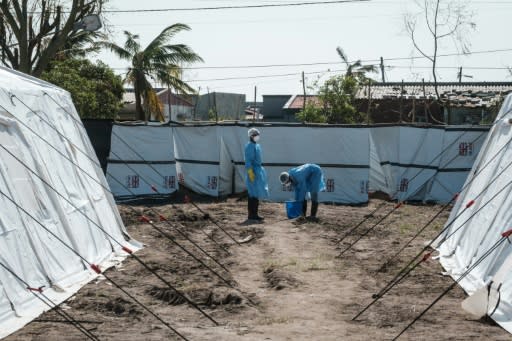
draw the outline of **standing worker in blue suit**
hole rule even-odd
[[[248,219],[251,220],[261,221],[264,219],[258,215],[259,199],[264,198],[268,196],[268,189],[266,172],[262,165],[262,151],[258,142],[260,138],[260,134],[259,130],[255,128],[248,129],[249,142],[245,145],[245,154],[246,184],[248,192]]]
[[[305,164],[291,169],[287,172],[282,172],[280,175],[280,180],[283,185],[291,184],[295,191],[295,201],[303,202],[302,210],[303,216],[306,216],[307,206],[306,193],[310,193],[312,203],[311,208],[311,214],[310,218],[316,220],[316,218],[318,207],[318,192],[325,191],[325,182],[322,170],[317,164]]]

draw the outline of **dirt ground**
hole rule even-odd
[[[205,214],[189,203],[136,206],[120,205],[119,209],[131,236],[145,244],[145,248],[136,254],[167,282],[176,287],[217,323],[218,327],[133,258],[129,258],[120,265],[107,271],[107,275],[189,340],[388,340],[394,337],[446,288],[453,282],[442,274],[442,269],[436,260],[431,260],[420,265],[409,276],[369,309],[356,322],[351,319],[372,300],[372,295],[385,285],[440,229],[448,217],[449,208],[388,267],[378,270],[421,227],[442,208],[435,205],[405,205],[392,213],[341,257],[336,257],[363,233],[391,211],[395,204],[372,198],[368,205],[355,207],[321,204],[319,210],[320,222],[286,219],[283,204],[261,203],[259,212],[266,218],[263,224],[245,224],[247,200],[230,198],[223,201],[198,203]],[[62,306],[67,312],[86,326],[101,340],[179,340],[175,333],[105,279],[99,279],[86,286]],[[458,286],[446,296],[399,339],[406,340],[511,340],[511,335],[488,320],[477,320],[461,311],[460,303],[466,295]],[[48,312],[5,340],[85,340],[84,336],[53,312]],[[380,209],[341,243],[335,242],[381,204]],[[148,223],[139,221],[141,213],[151,218],[165,236]],[[194,255],[195,259],[174,244],[168,236]],[[213,258],[208,257],[182,235],[192,240]],[[236,240],[245,242],[238,246],[219,226]],[[200,264],[198,260],[211,267],[213,271]],[[160,221],[160,216],[167,218],[168,222]]]

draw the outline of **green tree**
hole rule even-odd
[[[50,64],[50,68],[42,74],[41,78],[62,88],[70,92],[77,111],[82,118],[107,118],[112,119],[116,117],[122,105],[122,98],[124,90],[121,77],[117,76],[107,65],[99,61],[95,65],[86,59],[67,59],[63,61],[55,61]]]
[[[148,78],[151,78],[170,87],[179,93],[189,94],[194,92],[194,89],[185,82],[181,80],[182,69],[180,65],[187,63],[201,62],[202,58],[198,55],[189,47],[183,44],[169,44],[169,41],[179,32],[190,29],[187,25],[178,23],[165,28],[146,48],[142,49],[139,41],[139,36],[125,31],[126,41],[123,47],[110,42],[103,42],[102,45],[108,48],[120,58],[131,62],[131,66],[126,75],[125,82],[133,84],[135,93],[136,105],[137,119],[142,120],[147,120],[152,112],[161,118],[162,112],[156,94]]]
[[[306,122],[340,124],[352,124],[365,122],[366,114],[358,112],[354,106],[355,95],[359,88],[359,82],[354,76],[346,75],[338,75],[330,78],[321,85],[318,90],[318,96],[320,100],[320,105],[316,105],[312,102],[308,102],[304,110],[296,114],[296,118],[301,121]]]
[[[319,92],[319,96],[324,106],[324,115],[325,113],[327,123],[342,123],[351,124],[364,122],[365,118],[364,114],[357,111],[353,105],[356,93],[359,87],[357,79],[353,76],[347,75],[333,76],[325,82],[320,88]]]
[[[317,123],[325,123],[326,121],[326,117],[323,111],[323,109],[313,102],[307,102],[305,106],[305,108],[295,115],[297,119],[298,120],[302,122]]]

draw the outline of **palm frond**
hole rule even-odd
[[[157,49],[163,45],[175,35],[181,31],[186,31],[191,30],[189,26],[185,24],[178,23],[167,27],[145,48],[145,51],[150,51],[154,49]]]
[[[336,50],[339,56],[342,60],[347,66],[348,68],[349,64],[348,59],[342,48],[338,46],[337,48],[336,46]]]
[[[107,41],[99,41],[101,42],[97,42],[98,46],[109,50],[115,54],[121,59],[127,60],[131,60],[132,58],[132,54],[128,51],[122,47],[119,46],[114,43]]]
[[[124,49],[132,54],[138,53],[141,49],[140,43],[138,42],[139,38],[139,35],[130,33],[129,31],[124,31],[124,33],[126,37],[126,41],[124,45]]]

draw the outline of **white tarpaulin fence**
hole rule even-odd
[[[175,170],[178,181],[195,192],[212,196],[226,195],[245,191],[244,147],[248,140],[246,125],[218,125],[186,126],[172,127],[136,126],[128,128],[115,125],[113,129],[111,152],[107,173],[110,184],[116,196],[126,196],[126,191],[111,179],[118,179],[118,183],[129,177],[137,177],[133,170],[122,173],[119,169],[126,169],[127,164],[143,164],[148,173],[155,170],[147,165],[156,159],[172,168],[175,164]],[[294,198],[289,188],[283,188],[278,179],[281,172],[304,163],[318,163],[325,172],[327,191],[320,194],[319,200],[323,202],[356,203],[368,202],[369,154],[369,129],[365,127],[274,125],[265,125],[257,127],[261,130],[264,167],[267,171],[270,194],[269,199],[273,201],[282,201]],[[156,156],[159,148],[169,148],[166,143],[159,143],[155,135],[160,130],[168,130],[173,139],[173,154]],[[134,143],[129,145],[118,143],[120,134],[123,140],[139,141],[142,135],[156,140],[154,144],[148,143]],[[150,186],[138,186],[136,194],[145,195],[154,194]],[[149,182],[155,182],[158,174],[146,175],[142,171],[138,177],[139,185],[146,176]],[[133,155],[129,148],[137,150],[138,156]]]
[[[466,181],[465,188],[452,211],[446,226],[447,230],[438,242],[441,264],[455,280],[475,263],[501,238],[502,233],[512,228],[512,195],[512,182],[510,176],[512,169],[512,126],[508,120],[512,118],[512,98],[509,94],[496,120]],[[512,265],[511,261],[512,247],[509,242],[505,242],[474,268],[460,283],[463,289],[471,295],[481,288],[483,293],[479,308],[508,331],[512,333]],[[475,204],[466,209],[467,204],[474,200]]]
[[[106,265],[115,259],[121,247],[105,235],[96,224],[122,245],[126,245],[124,227],[105,179],[89,140],[76,112],[68,93],[49,84],[7,69],[0,68],[0,189],[0,204],[2,211],[0,220],[0,338],[10,334],[49,308],[28,290],[25,282],[33,288],[43,288],[44,294],[57,304],[68,298],[86,283],[97,276],[86,263]],[[83,261],[77,254],[83,257],[87,262]]]
[[[169,127],[162,126],[119,125],[115,124],[112,130],[110,155],[107,170],[107,179],[114,194],[119,198],[126,197],[152,195],[160,195],[172,193],[178,189],[178,182],[174,152],[173,130]]]
[[[487,135],[488,127],[453,126],[445,127],[380,126],[371,128],[371,153],[370,190],[378,190],[387,193],[391,198],[403,201],[407,200],[449,202],[460,189]]]
[[[487,133],[489,127],[417,127],[400,125],[396,126],[348,126],[268,124],[258,126],[262,133],[263,162],[268,174],[270,201],[283,201],[294,197],[289,188],[283,188],[278,180],[279,173],[304,163],[318,163],[325,172],[327,191],[320,194],[320,201],[354,204],[368,202],[368,188],[385,192],[395,199],[406,200],[448,202],[461,187]],[[198,193],[215,196],[239,193],[245,190],[244,147],[247,142],[247,126],[234,124],[207,124],[188,126],[114,126],[108,172],[108,178],[116,197],[129,196],[130,192],[124,187],[136,187],[129,190],[139,196],[156,194],[149,184],[168,184],[167,179],[177,179],[174,187],[168,186],[157,191],[162,194],[170,193],[177,189],[178,181]],[[120,143],[120,139],[131,143]]]

